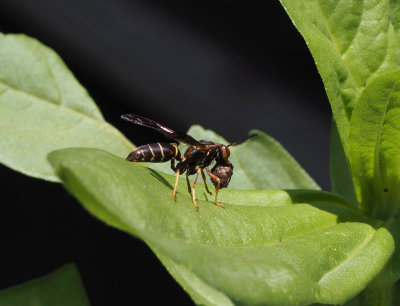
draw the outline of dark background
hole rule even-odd
[[[119,119],[121,114],[130,112],[144,115],[177,130],[187,130],[191,124],[199,124],[216,131],[231,141],[244,136],[253,128],[261,129],[282,143],[324,190],[329,188],[328,156],[329,152],[330,109],[321,81],[306,45],[278,1],[224,1],[68,0],[3,0],[0,12],[0,31],[7,33],[25,33],[56,50],[98,104],[106,119],[123,132],[137,145],[160,140],[160,135],[150,130],[132,126]],[[92,305],[132,305],[144,300],[148,304],[164,303],[191,304],[191,300],[169,275],[144,243],[105,225],[92,217],[60,185],[29,178],[0,165],[0,177],[3,200],[0,206],[0,234],[2,245],[0,259],[0,289],[43,275],[68,262],[76,262]]]

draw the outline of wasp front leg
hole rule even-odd
[[[223,204],[218,203],[217,196],[218,198],[218,193],[221,185],[221,181],[218,177],[214,175],[208,167],[206,167],[207,174],[214,180],[217,182],[215,189],[216,188],[215,200],[215,204],[220,207],[225,207],[225,205]]]

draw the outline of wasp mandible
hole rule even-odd
[[[258,134],[254,134],[240,140],[234,142],[228,145],[219,144],[206,140],[196,140],[188,134],[181,132],[177,132],[159,123],[147,118],[133,114],[123,114],[121,118],[132,123],[153,129],[163,134],[168,138],[187,145],[188,147],[182,156],[176,142],[168,143],[155,143],[143,145],[134,149],[125,159],[133,162],[166,162],[171,160],[171,168],[176,174],[176,179],[172,195],[175,200],[176,196],[177,187],[180,175],[186,172],[186,180],[189,193],[192,197],[194,207],[197,211],[199,207],[196,202],[195,189],[199,174],[201,174],[207,192],[212,195],[207,186],[206,179],[203,169],[205,169],[215,187],[215,204],[224,208],[224,204],[218,203],[218,193],[220,189],[228,186],[232,176],[234,166],[229,160],[230,152],[229,147],[241,144],[251,137],[258,136]],[[192,187],[188,176],[196,174],[194,181]],[[210,171],[209,167],[215,160],[215,164]],[[175,167],[175,161],[179,162]]]

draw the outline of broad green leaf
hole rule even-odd
[[[257,133],[261,135],[250,139],[238,146],[230,147],[231,155],[229,159],[234,164],[234,174],[228,188],[235,189],[320,189],[316,183],[283,147],[276,141],[261,131],[253,130],[251,134]],[[203,139],[212,141],[216,143],[228,144],[231,143],[210,130],[206,130],[197,125],[191,127],[188,134],[199,140]],[[162,171],[166,173],[173,173],[168,162],[163,164],[155,164],[147,165],[154,169]],[[184,152],[185,146],[180,146],[181,151]],[[212,181],[208,181],[210,185]]]
[[[353,113],[348,141],[350,150],[349,159],[353,175],[357,197],[363,209],[371,216],[383,219],[394,215],[399,210],[400,196],[400,86],[400,71],[380,77],[368,85],[364,91]]]
[[[358,216],[353,206],[340,198],[320,191],[250,191],[222,190],[220,201],[226,204],[226,209],[215,206],[200,183],[196,188],[200,210],[195,211],[184,181],[179,184],[177,202],[172,199],[171,194],[174,177],[126,161],[109,153],[93,149],[66,149],[50,153],[49,159],[66,188],[79,199],[90,212],[105,222],[144,240],[158,255],[167,267],[194,299],[208,304],[223,303],[280,305],[285,304],[342,303],[354,296],[366,287],[388,261],[394,250],[393,238],[385,228],[375,229]]]
[[[332,188],[332,192],[336,193],[342,196],[351,202],[356,206],[358,206],[354,190],[354,186],[351,175],[349,167],[337,129],[336,124],[333,119],[331,129],[330,152],[330,175]]]
[[[396,32],[398,28],[398,20],[393,21],[392,16],[398,17],[398,4],[394,1],[368,0],[363,1],[353,0],[343,1],[321,0],[280,0],[296,27],[304,38],[311,52],[323,81],[333,112],[341,138],[344,143],[344,148],[347,153],[347,147],[346,143],[352,111],[360,94],[365,86],[379,76],[396,70],[400,68],[398,59],[400,54]]]
[[[79,273],[75,266],[76,265],[69,264],[43,277],[36,279],[24,284],[9,288],[0,292],[0,306],[55,306],[53,305],[62,306],[88,306],[89,302],[86,296],[85,291],[80,278]]]
[[[13,169],[31,176],[52,181],[58,180],[46,159],[46,155],[53,150],[69,147],[93,147],[100,148],[121,156],[127,154],[132,147],[128,140],[114,128],[104,121],[100,112],[84,88],[80,85],[55,52],[36,41],[23,35],[4,35],[0,33],[0,162]]]
[[[87,92],[78,82],[62,60],[53,50],[43,45],[39,41],[24,35],[16,35],[12,34],[6,35],[0,33],[0,82],[2,91],[11,90],[35,97],[45,102],[63,106],[93,118],[102,120],[103,118],[98,108]]]

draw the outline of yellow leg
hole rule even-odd
[[[220,187],[220,179],[211,172],[208,167],[206,167],[207,173],[210,177],[216,181],[217,181],[216,191],[215,198],[215,204],[220,207],[225,207],[225,205],[223,204],[218,203],[217,196],[218,198],[218,194]]]
[[[199,169],[196,169],[196,177],[195,177],[191,192],[192,196],[193,204],[196,210],[200,209],[199,208],[199,207],[196,202],[195,195],[195,189],[197,182],[199,174],[200,171],[201,173],[201,168],[197,168]]]
[[[176,200],[176,194],[179,178],[180,174],[180,170],[178,169],[176,172],[176,179],[173,192],[172,195],[173,199]]]

